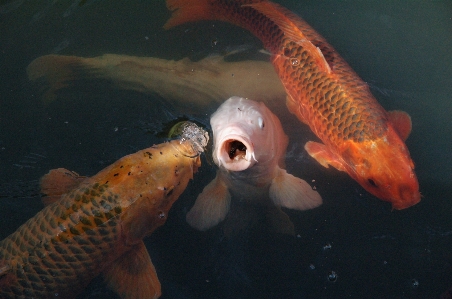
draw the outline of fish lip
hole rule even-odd
[[[402,196],[402,200],[397,200],[399,201],[392,202],[392,208],[398,210],[402,210],[413,206],[417,204],[421,201],[421,196],[419,192],[418,191],[413,194],[410,194],[406,193],[405,196]]]
[[[247,169],[253,166],[257,161],[254,154],[254,148],[253,144],[249,138],[245,136],[237,134],[227,134],[217,142],[218,146],[216,147],[215,154],[218,162],[218,166],[223,167],[230,171],[242,171]],[[241,158],[231,159],[229,155],[229,150],[232,142],[237,141],[243,144],[246,148],[246,154]]]

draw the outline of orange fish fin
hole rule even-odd
[[[78,175],[77,173],[63,168],[60,168],[51,170],[41,178],[40,183],[42,196],[41,200],[44,205],[48,205],[59,200],[61,196],[79,185],[86,177]]]
[[[307,182],[288,173],[284,169],[278,168],[277,173],[270,186],[269,195],[273,202],[278,206],[284,207],[289,209],[304,210],[312,209],[321,205],[322,203],[322,199],[318,192],[314,191],[310,185]]]
[[[312,43],[299,28],[296,24],[296,21],[292,20],[293,17],[291,12],[274,3],[267,1],[262,2],[242,5],[244,7],[251,7],[263,14],[274,22],[284,33],[288,38],[302,47],[309,51],[309,52],[315,60],[320,69],[327,73],[331,73],[331,69],[329,64],[326,60],[321,50]]]
[[[339,158],[328,150],[326,146],[323,144],[315,142],[310,141],[305,144],[305,149],[311,157],[312,157],[323,166],[327,168],[331,165],[335,168],[340,171],[344,171],[346,170]]]
[[[397,110],[393,110],[395,111],[388,111],[388,116],[390,121],[400,137],[404,142],[408,137],[411,132],[412,126],[411,118],[409,114],[403,111]]]
[[[314,40],[310,41],[321,51],[324,57],[330,68],[334,73],[334,70],[335,64],[338,57],[333,47],[328,44],[327,42],[319,40]]]
[[[227,187],[222,178],[220,171],[217,171],[217,175],[203,190],[198,196],[192,209],[187,213],[186,218],[187,222],[193,227],[199,230],[204,231],[216,225],[224,220],[230,208],[231,197]]]
[[[156,271],[144,244],[142,240],[129,251],[116,260],[103,272],[105,280],[108,286],[113,290],[123,299],[137,299],[158,298],[161,294],[161,286]]]
[[[164,24],[163,28],[166,29],[185,23],[203,20],[213,20],[214,18],[212,11],[211,13],[210,5],[208,0],[166,0],[166,5],[168,9],[173,12],[169,20]]]

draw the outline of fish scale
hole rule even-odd
[[[139,299],[156,298],[161,295],[160,285],[154,268],[142,240],[165,222],[170,208],[184,190],[200,165],[200,154],[207,143],[207,133],[194,125],[188,125],[183,128],[182,139],[157,145],[122,158],[90,178],[84,178],[64,169],[53,170],[42,178],[43,192],[56,199],[0,243],[0,298],[74,298],[96,276],[103,272],[109,286],[115,290],[121,297]],[[61,185],[65,186],[64,190],[58,191]],[[81,178],[74,186],[74,180]]]
[[[85,236],[77,226],[82,222],[76,223],[66,216],[74,204],[73,196],[62,199],[43,210],[22,226],[14,233],[0,243],[0,261],[8,261],[13,271],[7,275],[16,275],[17,281],[12,285],[4,286],[4,281],[0,282],[0,298],[41,298],[48,298],[49,294],[63,298],[69,297],[73,292],[71,288],[80,289],[97,275],[95,270],[105,264],[104,252],[108,252],[118,238],[117,222],[114,218],[106,222],[105,213],[102,214],[103,223],[95,227],[87,227]],[[85,211],[91,211],[92,203],[90,202],[83,207]],[[55,237],[55,230],[62,228],[62,232]],[[90,213],[84,216],[92,218],[94,214]],[[66,290],[70,292],[66,294],[62,290]]]
[[[231,22],[248,30],[258,37],[273,55],[272,61],[278,59],[278,63],[273,62],[275,69],[288,93],[295,98],[304,98],[302,118],[319,137],[323,142],[335,144],[344,140],[353,139],[354,142],[360,142],[381,136],[385,132],[387,119],[383,109],[373,98],[367,86],[335,51],[333,47],[308,24],[290,11],[276,4],[273,5],[280,9],[284,15],[290,19],[315,46],[319,46],[326,60],[332,64],[334,71],[337,75],[332,78],[320,70],[312,59],[312,55],[301,46],[285,36],[284,31],[269,17],[247,5],[263,2],[259,0],[236,1],[224,0],[214,1],[207,1],[211,7],[209,19],[216,19]],[[359,121],[347,121],[347,116],[360,115]],[[341,106],[346,100],[351,109],[346,109]],[[167,22],[166,28],[179,24],[174,22]],[[345,93],[344,84],[351,87]],[[325,106],[332,107],[335,106],[333,111],[328,110]],[[329,115],[335,115],[332,120],[327,119]],[[169,4],[168,8],[172,11],[174,7]],[[330,91],[330,97],[324,96]],[[295,59],[299,62],[294,64]],[[361,88],[356,88],[357,84]],[[361,119],[362,123],[358,124]]]
[[[341,171],[345,171],[365,189],[381,199],[392,203],[393,208],[400,209],[410,207],[420,201],[419,185],[414,170],[414,165],[404,141],[411,131],[411,117],[403,111],[387,112],[372,95],[367,84],[360,78],[325,39],[297,15],[279,5],[267,0],[166,0],[168,9],[173,12],[171,17],[163,27],[167,29],[184,23],[202,20],[221,20],[240,26],[248,30],[261,40],[265,48],[272,53],[271,61],[287,93],[287,107],[299,120],[308,125],[322,142],[310,141],[305,144],[306,151],[324,167],[332,166]]]
[[[320,139],[326,143],[339,144],[351,138],[354,142],[361,142],[381,137],[387,130],[387,118],[381,107],[373,100],[369,90],[364,83],[358,89],[354,86],[350,88],[353,92],[345,92],[343,85],[357,81],[356,79],[346,77],[340,81],[330,77],[316,66],[307,51],[289,39],[283,39],[283,50],[273,58],[282,61],[282,65],[278,64],[275,68],[289,94],[294,98],[300,98],[304,99],[302,104],[294,103],[305,106],[301,113],[302,120],[307,123]],[[345,63],[340,63],[342,59],[338,56],[334,61],[334,71],[339,73],[352,75]],[[324,44],[323,48],[330,48]]]

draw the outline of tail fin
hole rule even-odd
[[[167,29],[184,23],[204,20],[211,20],[216,19],[210,5],[209,0],[167,0],[166,3],[168,9],[172,11],[172,15],[162,28]]]
[[[44,93],[43,98],[44,103],[48,104],[52,102],[56,99],[56,91],[69,86],[69,82],[73,81],[76,77],[73,67],[81,64],[82,58],[73,56],[46,55],[38,58],[31,62],[27,68],[28,80],[35,81],[42,78],[46,80],[49,85],[49,89]]]

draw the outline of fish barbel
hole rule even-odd
[[[93,176],[88,178],[79,176],[75,173],[62,168],[52,170],[41,179],[42,193],[47,194],[47,206],[0,243],[0,298],[74,298],[93,278],[102,273],[109,287],[116,291],[121,298],[158,298],[161,293],[160,283],[148,253],[142,240],[165,222],[172,204],[177,200],[200,165],[199,155],[207,144],[208,134],[193,124],[185,130],[181,139],[153,146],[122,158]]]
[[[249,30],[262,41],[266,49],[272,53],[271,61],[287,93],[287,106],[302,122],[307,124],[323,143],[310,141],[306,143],[305,150],[324,167],[332,166],[341,171],[345,171],[365,189],[382,200],[389,201],[395,209],[402,209],[412,206],[420,201],[419,185],[414,171],[414,165],[404,141],[411,131],[411,119],[407,113],[400,111],[387,112],[372,95],[367,84],[359,77],[326,40],[298,16],[280,5],[264,0],[166,0],[167,6],[173,13],[164,27],[169,28],[183,23],[204,20],[219,20],[229,22]]]

